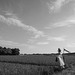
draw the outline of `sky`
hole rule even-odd
[[[0,46],[5,47],[15,48],[19,48],[21,53],[25,53],[29,54],[36,53],[54,53],[58,51],[56,50],[60,47],[63,53],[63,47],[71,52],[75,52],[75,20],[75,0],[0,0]]]

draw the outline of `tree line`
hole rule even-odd
[[[19,55],[20,53],[20,52],[19,48],[8,48],[0,46],[0,55]]]

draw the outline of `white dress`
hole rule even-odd
[[[61,67],[64,68],[66,68],[64,66],[65,64],[63,60],[63,57],[61,53],[60,55],[58,55],[59,62]]]

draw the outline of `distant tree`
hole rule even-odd
[[[7,55],[12,55],[12,51],[11,48],[7,48]]]
[[[2,49],[2,46],[0,46],[0,49]]]
[[[0,46],[0,56],[2,53],[2,46]]]
[[[20,50],[17,48],[12,48],[14,49],[3,47],[0,46],[0,55],[19,55],[20,54]]]
[[[2,55],[6,55],[7,53],[7,48],[5,46],[2,50]]]
[[[2,51],[4,50],[0,49],[0,55],[2,55]]]
[[[21,51],[17,48],[11,49],[12,51],[12,55],[19,55],[21,53],[18,51]]]
[[[3,49],[7,49],[5,46]]]

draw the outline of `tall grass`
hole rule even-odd
[[[20,64],[6,63],[0,63],[0,75],[52,75],[54,73],[53,68],[54,67],[46,66],[41,66],[27,65]]]
[[[56,74],[55,75],[66,75],[70,74],[70,75],[74,73],[69,74],[71,73],[66,73],[69,72],[68,70],[64,70],[62,73],[63,74],[60,74],[61,72],[60,69],[59,70],[58,65],[55,61],[56,56],[55,58],[55,56],[51,56],[37,55],[26,55],[22,56],[0,56],[0,75],[51,75],[55,73]],[[75,56],[65,56],[66,63],[69,64],[75,64]],[[55,72],[60,72],[60,73],[58,74]]]
[[[61,72],[55,73],[52,75],[75,75],[75,65],[72,65],[72,66],[66,69]]]
[[[26,64],[39,65],[44,65],[51,66],[54,65],[52,66],[57,65],[59,64],[55,62],[56,56],[52,56],[38,55],[26,55],[22,56],[0,56],[0,61],[5,62],[15,63]],[[65,56],[65,60],[67,64],[71,64],[75,62],[75,56]]]
[[[74,66],[62,71],[59,71],[59,69],[56,73],[55,68],[57,67],[49,66],[43,66],[31,65],[23,64],[25,65],[21,64],[10,63],[0,62],[0,75],[75,75],[75,67]],[[56,70],[57,70],[57,69],[56,68]]]

